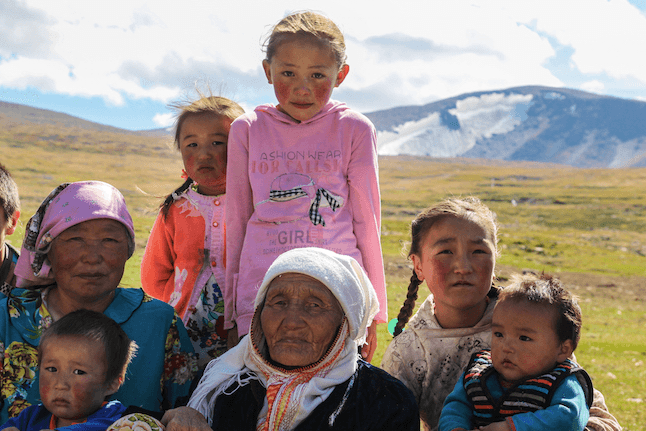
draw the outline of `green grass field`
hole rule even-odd
[[[382,194],[382,240],[389,298],[389,316],[395,317],[405,295],[411,270],[406,258],[409,223],[423,208],[449,196],[477,195],[496,212],[500,226],[500,256],[497,273],[503,286],[510,273],[526,269],[556,273],[580,296],[584,315],[584,333],[576,353],[579,361],[592,375],[595,386],[603,392],[609,406],[626,430],[642,430],[646,421],[646,330],[646,200],[646,169],[576,169],[562,166],[465,160],[437,160],[415,157],[382,157],[380,161],[380,178]],[[0,161],[10,168],[19,185],[23,209],[22,224],[9,239],[13,245],[20,245],[26,221],[46,195],[60,182],[94,179],[110,182],[124,193],[135,222],[138,248],[128,263],[122,285],[132,287],[139,286],[139,263],[161,197],[180,184],[181,162],[178,155],[152,138],[134,138],[124,144],[118,137],[100,135],[102,144],[88,144],[91,136],[69,148],[64,144],[72,133],[65,130],[38,140],[39,130],[30,132],[22,130],[0,132]],[[373,363],[378,364],[391,338],[384,325],[380,325],[378,350]]]

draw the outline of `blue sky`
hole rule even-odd
[[[119,0],[96,2],[73,0],[0,0],[0,100],[63,112],[100,123],[133,130],[171,126],[173,114],[166,105],[195,95],[196,86],[236,100],[248,110],[261,103],[275,103],[272,86],[268,85],[261,68],[261,43],[271,26],[289,12],[306,9],[318,10],[333,19],[345,34],[350,75],[332,96],[363,112],[431,102],[469,92],[501,89],[528,84],[573,88],[600,94],[646,101],[646,0],[428,0],[385,3],[365,0],[342,1],[274,0],[221,1]]]

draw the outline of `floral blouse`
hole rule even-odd
[[[118,322],[127,334],[138,346],[137,354],[128,368],[124,384],[110,399],[117,399],[127,406],[133,405],[149,410],[160,411],[180,405],[187,401],[191,384],[197,370],[193,349],[183,324],[171,306],[148,296],[140,289],[117,288],[114,300],[103,313]],[[38,360],[37,347],[42,331],[51,325],[52,318],[43,302],[40,289],[14,289],[8,298],[0,299],[0,359],[2,363],[0,370],[0,424],[20,413],[23,409],[40,401],[38,379]]]
[[[151,231],[141,265],[141,282],[146,293],[173,306],[182,319],[197,355],[200,369],[204,368],[208,362],[224,353],[227,349],[227,332],[224,328],[224,304],[223,297],[225,274],[225,232],[224,213],[226,201],[225,195],[213,196],[202,195],[190,188],[176,201],[171,205],[167,217],[160,212]]]

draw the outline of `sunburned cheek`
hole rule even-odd
[[[446,277],[446,275],[449,270],[450,266],[440,261],[432,260],[430,267],[431,273],[434,280],[439,283],[443,283]]]
[[[183,162],[186,170],[189,176],[193,175],[194,165],[194,159],[192,156],[188,156],[183,159]]]
[[[39,388],[41,399],[45,399],[46,401],[49,397],[50,387],[48,384],[41,384]]]
[[[90,400],[91,398],[92,392],[89,387],[87,387],[83,385],[79,385],[72,387],[71,391],[74,398],[74,399],[79,400]]]
[[[289,98],[290,94],[290,87],[280,82],[275,82],[274,87],[275,93],[278,100],[286,100]]]
[[[331,95],[331,90],[332,88],[331,83],[326,83],[325,85],[317,86],[314,90],[314,94],[316,99],[319,103],[324,104],[328,101]]]

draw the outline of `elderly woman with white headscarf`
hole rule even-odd
[[[419,417],[414,396],[402,383],[385,372],[361,360],[357,350],[365,341],[366,331],[378,309],[377,299],[369,280],[355,259],[318,248],[292,249],[278,257],[269,269],[257,294],[250,333],[239,345],[208,365],[187,407],[168,412],[164,418],[168,431],[204,429],[223,430],[347,430],[419,430]]]

